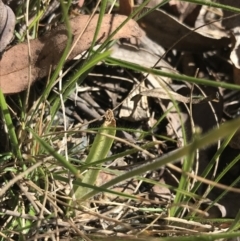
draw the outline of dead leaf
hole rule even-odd
[[[128,96],[124,101],[121,108],[119,115],[120,118],[123,118],[133,122],[137,121],[141,121],[149,118],[150,117],[149,110],[148,102],[146,97],[141,98],[141,100],[135,102],[131,100],[133,96],[139,95],[137,94],[143,90],[141,89],[146,89],[144,82],[142,83],[136,87],[137,86],[134,86],[131,92]]]
[[[172,67],[163,59],[159,60],[160,56],[164,55],[165,51],[165,50],[158,45],[152,41],[146,36],[142,36],[138,44],[124,43],[117,43],[111,48],[112,52],[111,53],[111,57],[134,63],[143,66],[150,68],[154,66],[160,68],[165,71],[168,72],[172,72],[176,73],[176,71],[174,72]]]
[[[28,57],[28,47],[27,43],[18,44],[5,52],[0,63],[1,72],[0,75],[1,81],[0,86],[4,94],[17,93],[27,88],[28,82],[32,83],[48,74],[50,68],[54,69],[57,65],[62,55],[65,48],[68,36],[67,35],[67,31],[64,25],[61,25],[48,34],[39,39],[33,40],[30,42],[31,52],[31,78],[29,78],[28,73],[29,64]],[[92,19],[78,43],[69,56],[68,60],[72,59],[90,47],[96,27],[98,19],[98,14],[92,18]],[[103,42],[126,18],[125,16],[117,15],[105,15],[102,23],[98,37],[98,43]],[[131,20],[121,28],[113,38],[114,39],[136,37],[141,37],[142,31],[134,20]],[[86,15],[82,15],[70,20],[73,37],[73,41],[74,43],[84,28],[90,17]]]
[[[226,26],[226,29],[232,29],[236,27],[239,27],[240,15],[233,12],[228,11],[224,10],[223,11],[223,18],[222,23],[225,28]],[[217,0],[218,3],[230,6],[237,8],[240,8],[240,2],[235,0]],[[235,15],[235,16],[230,18],[228,17],[232,16]]]
[[[147,14],[142,18],[138,21],[140,26],[144,29],[148,37],[157,43],[161,46],[165,48],[171,48],[174,44],[174,48],[178,50],[191,51],[196,52],[200,52],[218,48],[226,47],[230,43],[230,39],[226,34],[222,32],[222,36],[218,37],[219,36],[210,37],[212,36],[206,36],[197,32],[183,24],[163,11],[159,10],[155,10]],[[143,10],[146,11],[147,7]],[[183,39],[180,41],[178,40]]]
[[[132,12],[132,9],[134,5],[134,1],[132,0],[119,0],[119,13],[123,15],[129,16]]]
[[[233,66],[234,82],[239,85],[240,83],[239,79],[240,73],[240,40],[239,36],[240,32],[240,25],[239,27],[240,18],[239,13],[237,16],[236,13],[223,10],[223,14],[225,19],[223,19],[222,24],[227,30],[231,30],[232,38],[232,51],[230,56],[231,62],[232,60]],[[219,3],[239,8],[240,7],[240,3],[238,1],[228,0],[218,0]]]
[[[12,40],[15,26],[15,16],[12,10],[8,6],[3,4],[2,0],[0,0],[0,53],[2,52],[11,41]]]
[[[134,63],[139,65],[148,67],[150,68],[154,66],[162,69],[167,72],[175,72],[171,66],[164,60],[162,58],[159,62],[159,56],[162,56],[165,52],[163,48],[155,43],[150,39],[146,36],[142,36],[138,44],[126,43],[121,42],[114,45],[111,49],[111,57]],[[130,100],[133,96],[146,89],[143,85],[136,87],[134,85],[132,92],[123,103],[122,107],[118,116],[132,122],[137,121],[141,121],[150,118],[149,111],[148,102],[146,97],[141,98],[141,100],[135,102]],[[169,78],[159,76],[155,76],[151,74],[147,74],[143,73],[146,77],[151,86],[156,88],[170,82]]]

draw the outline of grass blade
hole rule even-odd
[[[14,126],[12,122],[12,120],[7,104],[5,100],[5,98],[0,88],[0,109],[2,113],[3,118],[4,118],[8,133],[10,142],[12,146],[12,152],[14,156],[20,160],[22,160],[22,157],[21,152],[19,148],[18,138],[17,137]]]
[[[97,161],[106,158],[107,155],[113,143],[113,138],[110,138],[109,135],[114,136],[115,136],[116,132],[116,122],[114,118],[112,110],[108,110],[105,115],[106,120],[105,121],[102,126],[102,127],[98,132],[91,147],[89,154],[85,162],[87,164],[93,164]],[[87,171],[87,172],[84,176],[82,182],[85,183],[93,185],[95,184],[99,171],[98,169],[92,169]],[[80,186],[76,187],[75,185],[76,190],[75,191],[75,195],[76,199],[81,199],[92,190],[89,188],[84,187]]]

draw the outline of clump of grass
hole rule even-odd
[[[1,116],[6,135],[6,145],[0,154],[2,188],[0,192],[1,199],[0,210],[2,219],[0,236],[2,240],[30,240],[30,237],[41,238],[57,234],[64,236],[71,227],[74,231],[70,237],[75,235],[87,240],[108,240],[106,236],[100,238],[97,234],[108,234],[107,229],[104,233],[96,223],[95,230],[87,223],[95,222],[108,222],[108,226],[118,227],[110,235],[117,234],[118,228],[122,234],[127,231],[131,234],[118,240],[136,240],[135,236],[140,240],[203,240],[213,240],[240,236],[240,232],[235,232],[239,227],[239,214],[232,223],[228,232],[212,234],[208,224],[214,225],[225,220],[196,220],[194,214],[190,217],[183,217],[184,209],[188,205],[191,198],[200,198],[196,193],[201,181],[215,185],[204,178],[212,167],[213,162],[220,154],[240,125],[240,118],[225,123],[204,135],[196,135],[191,142],[180,148],[165,155],[159,156],[151,153],[152,148],[160,142],[148,141],[142,145],[137,145],[116,136],[116,131],[139,132],[142,137],[151,136],[153,132],[118,127],[112,111],[108,111],[104,124],[97,128],[90,128],[84,129],[84,125],[67,125],[64,105],[70,93],[74,91],[77,84],[81,85],[91,70],[99,61],[104,60],[106,64],[113,64],[139,72],[150,73],[192,83],[240,90],[239,86],[169,73],[110,58],[106,49],[109,42],[105,42],[97,51],[89,51],[89,55],[83,63],[80,69],[76,69],[73,75],[66,77],[58,91],[53,90],[60,72],[63,70],[64,62],[70,48],[71,34],[69,29],[69,41],[57,68],[51,75],[45,90],[33,97],[29,91],[13,96],[4,96],[0,91]],[[142,197],[134,192],[130,193],[118,191],[114,187],[129,180],[148,183],[168,188],[174,192],[175,196],[167,201],[160,204]],[[227,138],[222,145],[222,149],[218,151],[206,170],[202,178],[197,177],[191,173],[193,166],[196,150],[215,143],[223,138]],[[160,183],[144,176],[146,173],[166,167],[175,168],[173,164],[181,159],[185,158],[178,187]],[[102,165],[137,152],[142,152],[148,157],[148,161],[126,171],[115,170]],[[30,1],[29,16],[35,16],[28,32],[38,37],[39,18],[47,6],[42,6],[40,1]],[[113,175],[112,179],[105,182],[99,186],[95,185],[99,178],[99,171]],[[117,143],[123,143],[129,146],[125,150],[109,156],[109,153]],[[61,0],[63,20],[69,27],[68,9],[71,1],[66,5]],[[107,8],[108,1],[101,1],[99,24],[96,29],[95,37],[101,25],[101,20]],[[101,199],[103,192],[118,196],[117,202]],[[116,219],[118,213],[115,209],[130,213],[121,220]],[[55,117],[60,109],[63,114],[63,124],[59,124]],[[94,134],[93,142],[89,143],[85,134]],[[228,167],[215,179],[217,183],[228,170]],[[81,141],[73,144],[74,148],[70,148],[70,140],[75,138]],[[111,215],[98,214],[101,208],[109,211]],[[198,181],[190,191],[189,184],[194,178]],[[162,226],[158,224],[155,229],[154,224],[158,219],[162,220]],[[79,230],[80,225],[86,227],[85,233]],[[156,234],[167,237],[155,239]],[[21,36],[16,34],[19,39],[25,39],[26,35]],[[19,22],[24,11],[19,11]],[[207,4],[207,2],[191,1],[196,3]],[[92,48],[97,40],[94,38]],[[220,6],[211,2],[212,6]],[[193,213],[198,211],[195,206]],[[99,201],[93,198],[99,196]],[[232,164],[238,161],[237,157]],[[155,214],[156,218],[152,219]]]

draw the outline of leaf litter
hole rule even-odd
[[[91,133],[83,134],[87,127],[93,128],[99,125],[101,121],[87,124],[94,119],[100,119],[107,109],[114,109],[117,126],[121,128],[117,133],[117,137],[122,138],[122,142],[115,141],[109,157],[116,155],[115,161],[110,160],[106,162],[97,179],[97,186],[101,186],[120,174],[146,162],[152,157],[166,154],[184,145],[184,133],[182,127],[183,122],[186,129],[187,140],[190,141],[195,128],[199,126],[204,134],[226,120],[236,118],[239,114],[239,92],[214,88],[206,86],[198,86],[164,77],[143,73],[104,63],[99,63],[86,78],[84,82],[78,89],[77,93],[71,94],[66,102],[65,107],[69,130],[77,127],[84,131],[79,134],[69,135],[68,148],[72,149],[72,162],[78,165],[84,164],[80,160],[84,159],[87,152],[86,148],[92,141],[93,137]],[[69,194],[69,188],[65,181],[51,179],[58,191],[56,196],[47,193],[49,200],[58,200],[58,207],[50,201],[45,208],[44,216],[51,210],[58,214],[55,218],[59,225],[52,224],[50,220],[40,221],[40,226],[44,234],[34,231],[28,236],[28,240],[54,235],[59,233],[63,238],[71,228],[70,236],[80,235],[77,230],[79,227],[87,233],[107,236],[112,235],[120,236],[124,235],[141,237],[147,234],[156,237],[175,235],[191,235],[201,232],[217,231],[220,229],[207,224],[204,209],[221,193],[221,189],[215,188],[209,194],[207,203],[202,205],[202,215],[199,209],[199,215],[204,217],[206,223],[189,222],[179,225],[182,219],[176,220],[171,220],[172,225],[167,221],[168,211],[175,195],[174,188],[178,186],[180,175],[167,167],[158,170],[147,172],[140,177],[120,183],[110,190],[131,195],[124,198],[112,193],[103,193],[90,200],[91,205],[78,212],[71,223],[67,221],[63,221],[64,209],[62,198]],[[201,21],[206,23],[202,12],[211,13],[212,21],[219,18],[212,10],[206,7],[201,7],[191,24],[185,19],[189,16],[183,12],[173,15],[174,8],[171,0],[169,6],[156,10],[140,20],[139,24],[146,33],[137,43],[121,40],[111,47],[112,51],[111,56],[130,62],[137,63],[146,67],[152,67],[173,73],[178,73],[220,81],[231,82],[238,78],[232,74],[235,67],[229,61],[231,50],[228,45],[234,44],[228,31],[213,24],[204,26],[211,32],[211,37],[201,33],[201,27],[198,31],[190,32]],[[21,71],[26,72],[27,66],[18,68],[17,57],[13,57],[13,52],[27,53],[27,49],[21,49],[23,45],[19,44],[5,52],[1,61],[4,71],[8,71],[7,64],[10,60],[15,62],[16,72],[12,76],[12,81],[18,76],[21,87],[12,83],[10,87],[4,87],[3,82],[7,82],[1,75],[1,87],[6,94],[19,92],[26,88],[26,82],[22,85]],[[216,218],[222,217],[235,218],[239,209],[239,193],[229,192],[214,206],[208,211],[209,217]],[[220,156],[218,167],[218,172],[222,171],[231,160],[239,155],[239,131],[234,138]],[[200,174],[219,148],[217,144],[199,151],[194,169]],[[140,31],[132,32],[137,29],[132,21],[116,38],[125,38],[140,37]],[[239,166],[238,161],[221,182],[228,185],[239,176]],[[117,156],[130,148],[131,144],[143,146],[152,141],[156,142],[146,151],[134,150],[128,155]],[[65,144],[59,142],[59,137],[57,133],[51,136],[52,146],[62,154]],[[56,167],[53,160],[46,164],[49,171],[61,177],[62,167]],[[194,104],[195,96],[205,99],[211,96],[216,96],[217,92],[220,100]],[[186,205],[189,213],[198,211],[194,208],[194,199],[197,203],[199,198],[196,194]],[[56,117],[56,129],[63,131],[63,115],[59,112]],[[71,59],[90,47],[90,42],[85,46],[81,46],[71,55]],[[30,78],[34,81],[47,75],[47,70],[40,73],[36,69],[36,74]],[[30,182],[23,184],[28,186],[35,195],[40,189]],[[131,101],[141,95],[145,98],[139,100],[141,104]],[[206,187],[202,186],[197,194],[202,196]],[[10,66],[7,81],[14,70]],[[110,17],[106,15],[105,19],[107,28]],[[115,21],[123,21],[124,17],[118,16]],[[50,58],[50,64],[54,65],[55,58]],[[95,25],[88,32],[92,36]],[[147,212],[141,211],[142,207],[149,208]],[[43,39],[43,43],[47,46],[47,38]],[[51,233],[50,223],[55,231]],[[36,44],[41,44],[40,40],[36,40]],[[35,50],[35,41],[31,45]],[[88,17],[82,16],[81,21]],[[33,66],[38,66],[35,60]],[[166,118],[160,121],[164,114]],[[9,207],[5,212],[9,213]],[[19,215],[16,211],[13,215]],[[144,88],[145,93],[140,91]]]

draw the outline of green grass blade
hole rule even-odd
[[[90,49],[90,52],[92,52],[94,46],[95,46],[97,38],[98,35],[100,30],[103,18],[105,14],[108,0],[102,0],[101,2],[101,6],[98,19],[96,28],[94,34],[92,42]]]
[[[116,133],[116,122],[114,118],[112,110],[108,110],[105,115],[106,120],[105,121],[102,126],[102,127],[98,132],[91,147],[90,151],[87,158],[85,162],[86,164],[90,164],[90,163],[94,165],[96,161],[106,158],[107,155],[113,143],[113,138],[109,137],[109,135],[114,137]],[[82,182],[85,183],[93,185],[95,184],[99,171],[98,169],[91,169],[86,172],[86,173],[83,178]],[[93,189],[91,189],[81,186],[75,186],[75,195],[76,199],[81,199],[88,193]]]
[[[155,170],[169,163],[177,161],[181,158],[188,155],[194,150],[202,148],[211,144],[223,138],[238,129],[240,125],[240,118],[235,119],[235,120],[227,122],[220,126],[220,128],[216,128],[210,132],[206,134],[201,137],[194,139],[192,143],[186,146],[156,159],[152,162],[142,165],[132,170],[121,175],[101,186],[103,188],[108,188],[127,179],[134,177],[151,170]],[[84,195],[84,199],[87,199],[97,194],[99,192],[92,191],[85,196]]]
[[[62,93],[64,101],[65,100],[66,100],[70,93],[74,90],[76,83],[81,84],[84,80],[93,67],[98,63],[110,55],[110,51],[106,51],[106,52],[98,54],[95,58],[92,58],[89,60],[72,76],[70,80],[66,82],[66,83],[63,87]],[[60,105],[59,97],[55,95],[48,101],[52,104],[51,112],[53,117],[56,113],[59,109]]]
[[[157,75],[174,79],[191,83],[199,84],[209,86],[226,88],[227,89],[240,90],[240,86],[239,85],[231,84],[223,82],[217,82],[214,80],[210,80],[183,75],[170,73],[155,69],[151,68],[144,67],[134,63],[108,57],[107,60],[111,63],[115,65],[141,72],[149,73],[155,75]]]
[[[6,124],[9,137],[10,142],[12,147],[12,149],[11,149],[14,156],[20,160],[22,160],[22,157],[21,152],[19,146],[18,140],[12,120],[7,104],[5,100],[5,96],[3,94],[1,88],[0,91],[0,108],[2,113],[1,113],[5,121],[5,125]]]
[[[72,33],[70,25],[69,18],[66,7],[64,5],[63,0],[60,0],[63,15],[65,24],[66,25],[67,33],[68,37],[65,49],[54,72],[53,73],[49,82],[44,92],[38,102],[38,104],[36,107],[36,111],[38,110],[38,106],[42,103],[44,102],[44,101],[48,96],[52,89],[53,85],[59,74],[59,73],[63,67],[64,64],[70,49],[72,42]],[[32,118],[34,118],[35,114],[35,112],[33,112],[32,117],[29,122],[31,123],[32,122]]]
[[[26,128],[33,136],[38,143],[39,141],[39,143],[42,147],[43,148],[57,160],[63,166],[67,169],[73,174],[77,177],[80,176],[77,174],[79,174],[78,170],[72,165],[61,155],[54,150],[48,143],[43,140],[30,128]]]

